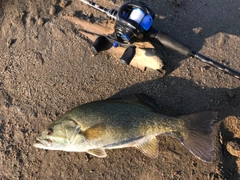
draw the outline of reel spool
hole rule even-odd
[[[116,19],[115,32],[118,40],[121,41],[125,42],[129,42],[132,37],[140,37],[144,35],[144,33],[150,29],[153,23],[154,17],[155,19],[155,15],[154,13],[147,4],[139,1],[135,2],[128,2],[122,5],[119,9],[116,15]]]

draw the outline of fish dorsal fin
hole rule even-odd
[[[92,149],[91,149],[86,152],[92,155],[97,157],[102,158],[106,157],[107,155],[105,151],[101,146],[100,148]]]
[[[120,98],[121,99],[117,99],[115,100],[126,101],[142,105],[147,107],[154,111],[159,112],[159,107],[155,100],[155,99],[148,95],[143,93],[139,93],[135,94],[129,95],[128,96]]]
[[[141,104],[150,108],[154,111],[158,112],[159,111],[159,107],[155,100],[155,99],[150,96],[143,93],[137,93],[139,94],[134,94],[136,100],[135,101],[140,104]]]
[[[100,124],[95,124],[95,125],[91,127],[86,130],[85,131],[84,133],[87,140],[93,140],[99,138],[105,134],[106,126],[104,123],[98,123]]]
[[[133,146],[138,149],[142,152],[142,153],[151,158],[157,158],[158,156],[159,150],[158,145],[158,141],[156,137],[155,137],[151,139],[143,142],[144,143],[140,143]]]
[[[139,104],[149,108],[154,111],[157,112],[159,112],[159,107],[155,100],[155,99],[148,95],[143,93],[136,93],[138,94],[133,94],[121,97],[121,98],[112,97],[107,99],[107,100],[112,101],[120,101],[127,102],[125,101],[129,102]]]

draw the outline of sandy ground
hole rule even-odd
[[[163,52],[167,75],[163,77],[157,72],[143,72],[130,66],[122,65],[120,61],[108,53],[102,52],[93,57],[88,44],[79,36],[78,27],[64,19],[65,15],[80,17],[84,15],[92,15],[100,19],[107,19],[104,15],[85,5],[76,0],[71,1],[55,0],[51,1],[15,0],[0,0],[0,7],[0,170],[0,179],[136,179],[169,179],[173,180],[204,179],[239,179],[240,165],[239,155],[240,143],[240,81],[226,74],[195,59],[183,57],[169,50]],[[202,110],[214,110],[219,112],[219,121],[215,126],[213,135],[215,148],[214,159],[212,163],[206,163],[197,159],[176,140],[169,137],[159,137],[160,153],[158,159],[149,159],[133,148],[106,151],[108,155],[105,159],[96,158],[82,153],[72,153],[37,149],[32,146],[35,137],[50,123],[71,108],[83,103],[138,92],[145,93],[154,97],[160,106],[160,111],[165,114],[175,116],[186,114]],[[158,1],[148,0],[147,2],[156,13],[155,27],[170,34],[191,47],[195,50],[231,67],[240,71],[240,25],[239,21],[240,13],[240,1],[236,0],[222,1],[216,0],[176,1],[168,0]],[[113,1],[99,0],[97,2],[109,8],[116,8],[124,2],[120,0]]]

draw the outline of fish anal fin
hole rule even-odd
[[[154,137],[149,140],[145,141],[141,143],[135,144],[134,147],[140,150],[142,153],[151,158],[157,158],[158,156],[159,150],[158,141],[156,137]]]
[[[92,149],[91,149],[86,152],[92,155],[97,157],[102,158],[106,157],[107,155],[105,151],[101,146],[100,148]]]
[[[106,130],[106,125],[104,123],[101,123],[97,124],[91,127],[84,131],[85,136],[87,140],[92,140],[100,138],[105,134]]]

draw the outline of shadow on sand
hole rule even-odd
[[[139,93],[144,93],[153,96],[159,106],[160,112],[167,115],[176,116],[193,113],[193,112],[205,110],[213,110],[218,112],[219,120],[223,120],[229,116],[233,116],[240,117],[240,87],[234,89],[222,88],[201,87],[196,84],[192,81],[181,78],[171,77],[165,77],[163,78],[144,82],[136,84],[126,88],[115,94],[110,98],[118,98],[126,96],[130,94]],[[219,154],[220,158],[223,163],[223,167],[224,175],[227,179],[235,177],[237,179],[239,179],[238,171],[236,161],[236,157],[231,156],[226,149],[226,143],[233,139],[233,133],[229,131],[227,127],[225,127],[223,122],[221,122],[219,132],[220,130],[223,139],[223,143],[219,147]]]

